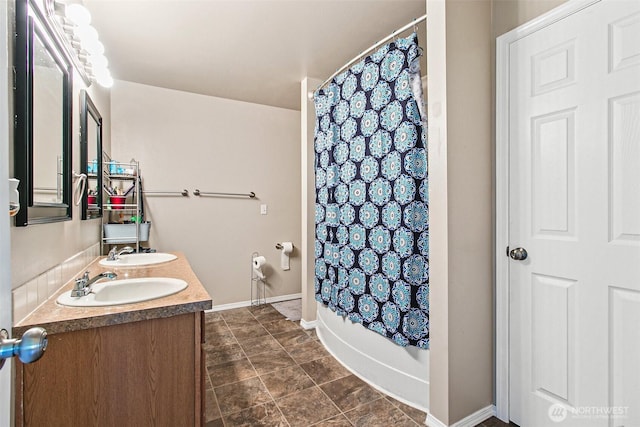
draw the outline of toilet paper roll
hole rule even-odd
[[[263,256],[257,256],[252,259],[252,266],[254,274],[261,280],[265,279],[265,275],[262,271],[261,267],[266,264],[266,258]]]
[[[258,278],[262,280],[265,279],[265,276],[261,269],[262,268],[254,268],[253,270],[255,274]]]
[[[264,256],[257,256],[259,257],[254,257],[252,263],[253,261],[253,267],[254,269],[258,269],[264,265],[266,264],[266,260]]]
[[[262,256],[253,257],[251,261],[251,267],[253,268],[253,272],[260,280],[264,280],[264,274],[262,271],[262,266],[266,264],[267,262],[266,258]]]
[[[286,271],[286,270],[290,270],[290,259],[289,255],[293,250],[293,246],[292,242],[282,242],[281,245],[282,245],[281,260],[281,268]]]

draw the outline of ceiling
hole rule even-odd
[[[92,22],[105,46],[113,78],[172,89],[292,109],[300,109],[300,81],[306,76],[323,80],[359,53],[399,28],[425,13],[426,0],[291,0],[283,1],[261,0],[83,0],[93,16]],[[420,43],[424,46],[426,30],[424,22],[418,26]]]

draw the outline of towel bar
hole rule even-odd
[[[253,192],[247,193],[237,193],[215,192],[205,192],[201,191],[197,189],[193,191],[193,195],[196,196],[223,196],[240,197],[255,198],[256,196],[257,195]]]
[[[178,196],[188,197],[189,193],[188,190],[184,189],[181,191],[143,191],[143,194],[151,196],[173,196],[180,195]]]

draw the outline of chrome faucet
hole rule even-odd
[[[119,259],[120,255],[127,253],[133,253],[134,251],[133,247],[127,246],[118,251],[117,247],[114,246],[109,252],[108,254],[107,261],[115,261]]]
[[[112,280],[116,278],[117,274],[110,272],[106,272],[99,274],[92,278],[89,278],[89,272],[85,272],[83,276],[75,280],[74,288],[71,292],[71,297],[80,297],[88,295],[91,291],[92,285],[98,281],[104,278]]]

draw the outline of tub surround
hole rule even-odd
[[[411,346],[401,347],[390,340],[372,331],[368,331],[362,326],[338,315],[322,304],[318,304],[316,333],[328,352],[348,369],[373,387],[392,397],[424,412],[429,410],[429,350]]]
[[[212,302],[211,298],[198,279],[184,255],[179,252],[173,252],[179,258],[170,262],[132,269],[105,268],[99,265],[100,258],[95,259],[87,268],[91,277],[106,271],[112,271],[119,275],[116,279],[152,277],[167,277],[185,280],[189,284],[185,290],[163,298],[131,304],[101,307],[69,307],[60,305],[55,301],[60,294],[72,291],[75,277],[57,291],[45,302],[13,327],[13,336],[19,336],[30,327],[37,326],[44,327],[49,334],[68,332],[138,321],[169,317],[181,314],[207,310],[212,308]]]

